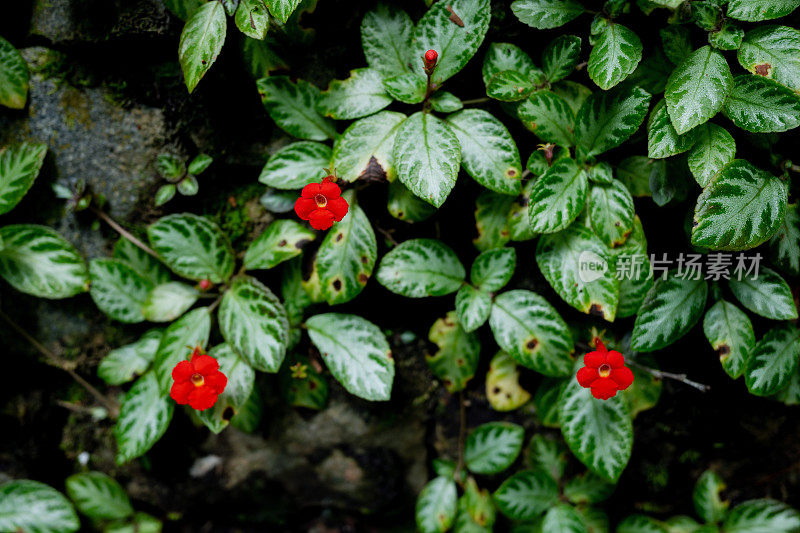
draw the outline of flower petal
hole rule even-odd
[[[216,372],[210,374],[205,377],[205,385],[210,387],[215,390],[217,394],[221,394],[224,390],[227,384],[227,377],[221,372]]]
[[[193,357],[191,361],[196,373],[197,372],[204,375],[204,377],[218,371],[219,367],[218,360],[206,354]]]
[[[607,351],[607,349],[602,341],[599,337],[595,337],[594,339],[594,343],[596,348],[596,351],[600,352],[601,354],[605,354]]]
[[[592,383],[591,392],[594,397],[599,399],[606,400],[614,396],[618,390],[618,386],[616,382],[609,378],[599,378]]]
[[[629,368],[622,366],[624,367],[618,368],[614,368],[610,375],[611,379],[615,381],[618,385],[620,390],[627,389],[632,383],[634,379],[634,376],[632,372]]]
[[[328,201],[327,208],[333,215],[336,222],[341,221],[348,212],[349,206],[346,200],[342,197],[338,197],[338,198]]]
[[[195,371],[193,365],[189,361],[185,360],[180,362],[172,369],[172,378],[177,382],[184,382],[189,380],[191,376]]]
[[[596,368],[588,367],[582,367],[577,373],[577,379],[579,383],[582,387],[589,387],[595,380],[599,378],[598,372]]]
[[[308,220],[311,226],[317,230],[327,230],[333,225],[334,219],[334,214],[330,211],[326,209],[317,209],[312,212]]]
[[[211,407],[217,402],[218,395],[212,388],[204,385],[205,386],[198,387],[189,394],[189,405],[196,410],[201,411]]]
[[[182,405],[189,403],[189,396],[195,389],[194,385],[190,382],[185,381],[181,382],[177,382],[172,385],[169,396],[179,404]]]
[[[307,198],[312,199],[318,194],[320,194],[321,190],[321,185],[318,183],[310,183],[303,188],[301,194],[301,198]]]
[[[327,198],[328,202],[335,199],[340,197],[341,193],[340,187],[334,183],[329,181],[325,181],[320,184],[320,189],[321,193]]]
[[[625,363],[624,356],[620,353],[616,351],[609,351],[606,357],[606,363],[610,365],[614,369],[624,367]]]
[[[587,353],[584,357],[584,365],[594,368],[598,368],[606,362],[605,354],[597,351]]]
[[[295,201],[294,209],[298,217],[303,220],[308,220],[310,215],[317,207],[315,201],[312,199],[300,197]]]

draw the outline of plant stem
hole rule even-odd
[[[466,408],[464,394],[463,390],[459,392],[458,400],[459,402],[459,419],[458,452],[457,467],[456,465],[455,476],[456,482],[460,484],[461,475],[460,474],[464,467],[464,453],[466,430]]]
[[[646,372],[659,379],[670,379],[681,382],[687,385],[697,389],[703,392],[707,392],[712,388],[708,385],[702,384],[688,379],[686,374],[681,374],[666,372],[648,367],[640,364],[632,360],[625,361],[630,365]]]
[[[211,313],[220,303],[222,299],[223,295],[221,293],[217,298],[208,308],[208,312]]]
[[[126,230],[115,221],[106,213],[92,206],[91,209],[95,214],[109,225],[113,229],[119,233],[123,237],[142,250],[152,256],[158,259],[158,254],[148,246],[132,234]]]
[[[479,98],[467,100],[463,100],[462,103],[464,105],[471,105],[484,103],[489,101],[490,99],[487,97],[482,97],[484,98]]]
[[[98,390],[79,375],[68,365],[55,354],[47,348],[31,335],[17,324],[7,315],[0,310],[0,317],[14,330],[27,341],[39,352],[45,357],[45,363],[49,365],[65,371],[80,385],[87,391],[100,403],[105,407],[108,413],[111,418],[116,418],[119,413],[119,408],[116,403],[98,391]]]

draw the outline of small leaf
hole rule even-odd
[[[745,69],[754,74],[770,78],[794,91],[800,90],[800,30],[786,26],[762,26],[754,29],[746,33],[737,54],[738,61]]]
[[[731,278],[729,282],[729,287],[738,300],[748,309],[757,314],[773,320],[790,320],[798,318],[798,313],[791,290],[785,280],[776,272],[763,266],[754,277],[745,276],[741,279]]]
[[[466,332],[471,332],[483,325],[488,318],[491,310],[492,302],[490,294],[465,283],[457,292],[455,301],[456,311],[458,317],[458,321]]]
[[[453,393],[464,389],[467,383],[474,375],[477,367],[480,348],[480,342],[476,334],[466,332],[456,320],[456,314],[453,310],[444,317],[437,320],[430,329],[428,339],[439,348],[434,354],[426,354],[426,362],[435,376],[442,380],[448,392]]]
[[[530,216],[533,230],[539,233],[552,233],[561,231],[572,223],[583,209],[587,195],[588,183],[586,172],[571,159],[565,158],[557,161],[536,181],[531,194]]]
[[[15,49],[13,45],[6,40],[0,37],[0,105],[15,109],[23,109],[26,104],[29,86],[29,76],[27,64],[21,54]]]
[[[452,113],[461,110],[464,106],[461,100],[450,92],[439,90],[430,97],[431,108],[435,111],[443,113]]]
[[[581,46],[581,38],[574,35],[563,35],[556,38],[547,45],[542,53],[542,68],[546,78],[550,83],[554,83],[567,77],[572,73],[579,61]]]
[[[494,500],[499,510],[505,515],[513,520],[531,520],[536,518],[554,505],[558,501],[559,493],[558,487],[552,476],[543,470],[523,470],[512,475],[503,482],[494,494]]]
[[[498,194],[491,191],[482,191],[476,200],[475,218],[478,237],[473,239],[473,243],[479,251],[484,251],[503,247],[510,240],[510,233],[507,225],[508,215],[514,200],[511,196]]]
[[[387,205],[387,209],[392,216],[396,218],[410,223],[423,221],[433,215],[436,211],[435,207],[417,197],[402,184],[398,180],[389,184]]]
[[[559,401],[560,407],[559,415],[563,435],[568,445],[577,458],[592,471],[611,483],[616,482],[630,459],[633,440],[633,429],[628,406],[620,394],[605,401],[592,398],[589,389],[581,387],[576,379],[570,379],[563,388]]]
[[[249,270],[256,269],[270,269],[283,262],[301,254],[304,246],[316,238],[316,233],[305,226],[293,220],[281,219],[273,222],[250,244],[245,254],[243,262],[245,268]]]
[[[637,313],[647,294],[653,285],[653,280],[650,274],[650,263],[647,251],[647,242],[640,219],[635,215],[633,225],[633,229],[624,244],[612,249],[614,261],[615,278],[619,280],[620,292],[616,318],[621,318],[631,316]]]
[[[147,374],[155,374],[163,395],[166,396],[172,385],[171,371],[181,360],[187,360],[194,347],[205,347],[208,341],[211,325],[211,317],[207,307],[192,310],[166,328],[160,340],[156,353],[153,366],[154,370]]]
[[[282,24],[286,24],[289,18],[301,2],[301,0],[265,0],[272,15]]]
[[[559,397],[567,379],[544,378],[535,392],[534,403],[538,419],[543,426],[554,428],[560,428],[559,411]]]
[[[519,383],[519,372],[515,360],[505,352],[500,351],[492,358],[486,378],[486,396],[492,409],[503,412],[517,409],[529,401],[531,396]]]
[[[73,296],[89,290],[89,273],[83,260],[74,246],[49,227],[21,224],[0,227],[0,275],[17,290],[42,298],[59,299]]]
[[[220,370],[227,378],[227,383],[223,392],[211,408],[198,412],[198,417],[213,433],[219,433],[228,426],[229,422],[242,408],[252,393],[255,379],[255,371],[227,344],[220,344],[210,349],[209,354],[218,360]]]
[[[243,276],[235,279],[223,296],[218,315],[220,331],[227,342],[250,366],[262,371],[273,373],[278,371],[284,358],[287,345],[289,324],[286,312],[279,300],[267,287],[254,278]]]
[[[417,528],[422,533],[443,533],[449,529],[454,522],[457,509],[457,492],[455,480],[443,477],[437,477],[428,483],[422,490],[417,499],[415,512]]]
[[[256,39],[263,40],[266,36],[269,26],[270,19],[267,7],[263,0],[240,0],[234,17],[235,23],[241,32],[250,37]]]
[[[188,175],[177,183],[177,192],[185,196],[193,196],[197,194],[199,190],[199,184],[195,176]]]
[[[446,123],[428,113],[416,112],[402,123],[395,139],[393,149],[393,157],[396,163],[398,176],[401,182],[416,195],[436,207],[441,207],[455,184],[461,159],[461,148],[457,136]]]
[[[150,290],[144,303],[142,310],[145,319],[154,322],[171,322],[185,313],[198,299],[199,293],[194,287],[180,282],[167,282],[156,286]]]
[[[0,531],[17,532],[17,531],[43,533],[71,533],[77,531],[80,527],[80,521],[72,505],[66,497],[56,490],[45,484],[29,480],[12,480],[0,485]]]
[[[666,158],[687,151],[694,145],[696,138],[695,129],[681,135],[678,135],[671,123],[665,101],[661,100],[654,108],[650,115],[648,122],[648,156],[652,158]]]
[[[800,274],[800,210],[798,210],[798,202],[788,205],[783,221],[777,232],[773,236],[770,241],[770,247],[777,258],[777,262],[786,269],[795,275]]]
[[[640,197],[651,196],[649,184],[651,174],[656,173],[664,166],[664,162],[655,160],[642,156],[631,156],[620,162],[616,169],[617,177],[626,187],[633,197]]]
[[[503,293],[495,298],[490,317],[490,324],[496,343],[523,366],[533,369],[547,376],[564,376],[571,373],[573,345],[570,331],[559,314],[544,298],[533,292],[522,290],[514,290]]]
[[[517,110],[517,114],[525,126],[542,140],[549,143],[557,144],[564,147],[575,145],[573,129],[575,122],[575,116],[568,103],[554,92],[540,89],[520,104]]]
[[[427,90],[427,84],[425,76],[415,72],[410,72],[388,77],[383,80],[383,86],[385,91],[393,98],[401,102],[409,104],[416,104],[422,102],[425,98]]]
[[[649,93],[640,88],[623,86],[607,92],[595,92],[585,101],[576,116],[576,138],[578,146],[584,151],[586,156],[597,155],[617,146],[629,138],[639,127],[647,114],[650,97]]]
[[[90,294],[97,307],[111,318],[124,323],[136,323],[145,320],[143,310],[149,294],[154,285],[126,263],[115,259],[93,259],[90,264],[91,285]]]
[[[592,28],[593,40],[593,47],[588,60],[587,72],[592,80],[603,90],[607,90],[615,86],[634,72],[642,57],[642,43],[638,36],[630,29],[618,23],[602,18],[599,31],[595,33],[595,24]]]
[[[98,376],[109,385],[119,385],[133,380],[136,376],[144,374],[154,360],[162,335],[162,331],[154,329],[147,332],[135,342],[112,350],[100,361],[97,371]]]
[[[331,373],[350,393],[367,400],[380,401],[389,400],[395,371],[394,363],[389,345],[380,329],[369,321],[354,315],[329,313],[313,316],[305,323],[311,340],[318,350]]]
[[[377,271],[376,278],[379,283],[394,293],[413,298],[420,298],[430,296],[440,296],[452,293],[459,289],[463,283],[466,275],[465,269],[451,248],[440,241],[432,239],[413,239],[401,243],[384,256]]]
[[[379,3],[376,8],[366,13],[361,24],[361,42],[368,65],[382,73],[386,77],[408,72],[408,63],[413,60],[410,50],[410,43],[414,25],[407,13],[401,9],[384,3]]]
[[[790,533],[800,528],[800,513],[782,502],[766,499],[746,501],[736,507],[729,513],[722,526],[722,530],[728,533]],[[742,3],[734,0],[730,3]],[[796,7],[798,2],[793,2]]]
[[[386,94],[383,85],[383,78],[378,70],[369,68],[361,68],[350,71],[350,77],[344,80],[335,80],[331,81],[327,90],[322,92],[317,100],[317,110],[324,116],[340,120],[348,120],[363,117],[379,111],[392,103],[392,98]]]
[[[704,332],[713,349],[719,354],[720,361],[724,370],[731,378],[736,379],[744,372],[746,363],[755,346],[755,337],[752,325],[748,316],[733,304],[724,300],[720,300],[706,312],[703,324]]]
[[[721,50],[735,50],[741,47],[745,33],[741,27],[726,19],[718,30],[709,31],[708,38],[709,44],[714,47]]]
[[[511,135],[503,124],[488,112],[477,109],[466,109],[448,116],[446,121],[455,135],[461,148],[461,164],[468,174],[480,184],[498,193],[516,195],[520,189],[521,163],[517,147]]]
[[[94,471],[75,474],[66,479],[66,492],[70,499],[74,502],[81,513],[92,519],[109,520],[123,519],[133,515],[133,509],[127,495],[122,487],[112,478],[101,472]]]
[[[791,90],[773,80],[759,76],[747,74],[739,74],[733,80],[733,87],[724,105],[723,112],[737,127],[754,133],[781,132],[796,128],[800,123],[800,97]]]
[[[476,258],[471,267],[470,274],[470,280],[478,289],[488,292],[497,292],[509,282],[514,273],[516,266],[516,251],[512,248],[500,248],[483,252]]]
[[[696,128],[696,141],[688,156],[688,162],[689,168],[698,184],[702,187],[706,187],[716,175],[720,173],[727,164],[734,160],[736,149],[735,141],[729,132],[716,124],[706,123]]]
[[[669,271],[666,279],[662,278],[657,280],[642,304],[635,321],[631,343],[631,347],[635,350],[643,352],[655,351],[673,343],[689,331],[699,319],[704,309],[708,290],[707,281],[686,279],[677,276],[677,272]]]
[[[271,156],[263,168],[258,181],[276,189],[299,189],[310,183],[318,182],[327,175],[323,168],[328,166],[331,160],[331,149],[326,145],[315,142],[302,141],[290,144],[280,149]]]
[[[40,144],[21,143],[0,150],[0,216],[10,211],[21,201],[32,185],[39,173],[47,151],[46,145]],[[2,92],[3,88],[2,77],[2,67],[0,67],[0,103],[2,103]],[[0,37],[0,58],[2,55],[2,37]]]
[[[482,67],[482,75],[484,83],[487,87],[491,79],[500,72],[509,70],[521,73],[538,84],[544,80],[544,75],[533,63],[529,55],[516,45],[508,43],[491,43],[486,53]]]
[[[487,85],[487,95],[492,98],[505,102],[515,102],[527,98],[534,91],[536,87],[530,79],[521,73],[511,70],[507,70],[500,72],[493,76]]]
[[[333,123],[320,115],[315,110],[315,103],[320,94],[320,90],[305,80],[299,79],[296,84],[291,82],[287,76],[270,76],[258,80],[256,84],[264,106],[270,116],[277,125],[292,136],[303,139],[321,141],[331,138],[336,138],[337,133]]]
[[[332,154],[329,157],[338,177],[348,182],[352,182],[360,178],[384,178],[389,181],[394,180],[397,174],[392,151],[396,135],[400,126],[407,117],[404,114],[390,111],[385,111],[353,122],[335,142]]]
[[[309,409],[320,410],[324,409],[327,403],[329,391],[327,379],[316,370],[307,357],[295,354],[285,360],[280,372],[281,393],[288,404],[294,407],[304,407]]]
[[[474,473],[483,474],[495,474],[508,468],[516,459],[522,448],[524,437],[524,430],[520,425],[504,422],[490,422],[477,427],[467,437],[464,450],[464,460],[468,469]]]
[[[155,373],[149,372],[137,380],[131,389],[126,393],[121,402],[120,411],[114,430],[117,446],[116,462],[121,465],[147,452],[165,433],[173,414],[174,401],[165,394],[163,389],[160,385]]]
[[[177,188],[175,184],[167,184],[161,186],[157,191],[154,198],[154,202],[157,207],[161,206],[165,204],[174,197],[177,191]]]
[[[565,503],[559,503],[549,509],[545,515],[541,523],[542,531],[557,531],[561,533],[589,533],[589,530],[575,507]]]
[[[728,506],[729,502],[721,500],[720,493],[726,488],[724,483],[717,474],[710,470],[707,470],[701,475],[696,484],[693,493],[693,503],[698,516],[706,523],[719,523],[724,519],[728,512]]]
[[[221,51],[226,35],[226,20],[224,7],[218,2],[209,2],[204,4],[192,13],[182,31],[178,50],[180,62],[186,85],[190,93],[194,90],[200,80],[210,68]]]
[[[609,483],[590,471],[585,472],[585,473],[578,475],[567,481],[564,487],[564,494],[567,499],[576,504],[585,504],[598,503],[606,500],[613,493],[615,486]]]
[[[536,179],[529,179],[524,185],[520,195],[515,200],[512,204],[508,212],[506,225],[509,232],[509,236],[512,241],[526,241],[534,238],[537,234],[532,228],[529,205],[532,192]]]
[[[170,215],[161,218],[147,229],[150,245],[173,272],[188,279],[199,280],[207,279],[216,284],[225,281],[232,275],[234,267],[234,258],[231,246],[226,236],[217,225],[206,218],[188,213]]]
[[[689,29],[684,25],[673,24],[663,28],[659,32],[664,52],[667,58],[676,66],[681,64],[693,51]]]
[[[588,212],[592,228],[597,236],[601,238],[606,245],[613,248],[623,244],[633,230],[634,220],[634,208],[633,199],[627,188],[619,180],[612,180],[609,185],[593,184],[590,190],[588,200]]]
[[[706,187],[698,198],[695,210],[692,232],[692,244],[719,250],[742,250],[751,248],[768,240],[778,229],[783,219],[787,204],[787,189],[782,180],[763,170],[757,168],[745,160],[735,160],[724,168],[719,176]]]
[[[511,9],[515,16],[522,22],[527,25],[537,29],[547,29],[559,27],[573,20],[584,12],[583,6],[574,0],[516,0],[511,5]]]
[[[734,83],[730,70],[723,55],[709,46],[704,46],[691,54],[674,70],[667,83],[665,94],[669,115],[676,132],[680,135],[705,122],[721,110],[728,95],[732,92]]]
[[[559,438],[544,435],[540,433],[534,435],[531,439],[528,448],[529,461],[535,468],[547,471],[555,480],[560,480],[563,476],[568,463],[569,452],[562,440]]]
[[[800,0],[731,0],[727,9],[727,16],[735,19],[753,22],[778,18],[788,15],[800,5]]]

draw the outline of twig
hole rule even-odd
[[[113,229],[119,233],[123,237],[142,250],[152,256],[158,259],[159,257],[157,253],[132,234],[126,230],[104,212],[96,208],[92,207],[91,209],[95,214],[109,225]]]
[[[463,100],[462,103],[464,105],[471,105],[484,103],[489,101],[490,99],[487,97],[481,97],[483,98],[479,98],[467,100]]]
[[[702,384],[688,379],[687,374],[681,374],[666,372],[648,367],[629,359],[626,363],[650,374],[658,379],[670,379],[681,382],[687,385],[695,388],[703,392],[707,392],[712,388],[708,385]]]
[[[460,483],[461,476],[460,474],[464,467],[464,453],[466,430],[466,408],[463,389],[461,390],[458,397],[459,405],[459,420],[460,420],[458,440],[458,455],[457,464],[454,475],[456,482]]]
[[[378,226],[375,226],[377,230],[387,238],[393,245],[397,246],[399,243],[393,237],[391,232]]]
[[[211,313],[220,303],[222,299],[223,295],[221,293],[213,303],[209,306],[208,307],[208,312]]]
[[[116,418],[119,413],[119,408],[117,404],[98,391],[98,390],[79,375],[54,353],[47,348],[26,331],[17,324],[7,315],[0,310],[0,317],[14,330],[34,347],[38,351],[45,357],[45,362],[49,365],[65,371],[80,385],[86,390],[100,403],[106,408],[111,418]]]

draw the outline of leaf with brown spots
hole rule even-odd
[[[426,355],[426,360],[433,374],[444,381],[446,389],[451,393],[463,390],[467,383],[474,375],[477,367],[480,350],[480,343],[476,334],[466,332],[456,320],[456,311],[451,311],[443,318],[438,319],[430,329],[428,339],[439,347],[435,353]]]

